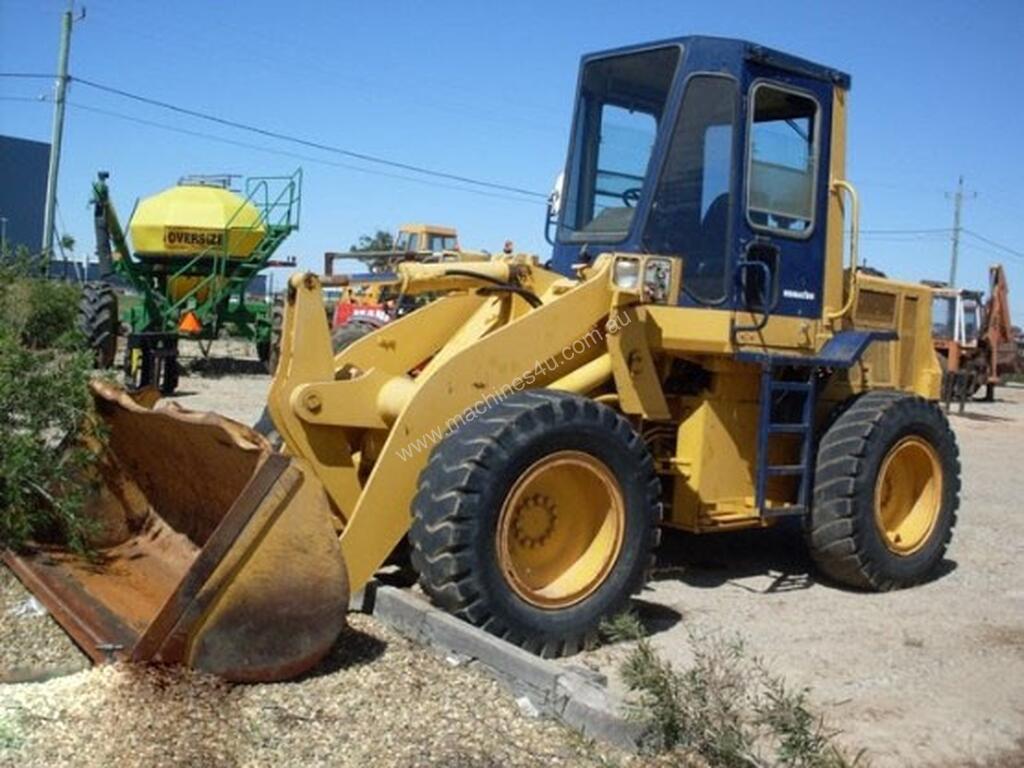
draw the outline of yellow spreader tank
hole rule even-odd
[[[229,259],[242,260],[249,258],[266,233],[266,225],[257,206],[228,189],[204,184],[186,184],[166,189],[140,202],[130,222],[129,229],[137,258],[150,260],[168,257],[197,256],[213,251]],[[168,293],[172,300],[179,300],[202,283],[203,275],[185,275],[169,280]],[[208,298],[211,286],[203,286],[195,294],[199,302]],[[223,279],[213,281],[222,286]]]
[[[291,265],[295,262],[272,261],[273,254],[298,223],[301,192],[301,169],[289,176],[249,178],[235,192],[233,176],[186,177],[175,186],[140,200],[127,228],[132,244],[120,224],[106,182],[108,175],[102,171],[92,189],[99,261],[103,283],[114,274],[142,298],[124,317],[130,329],[125,358],[126,379],[131,387],[156,385],[166,394],[174,390],[177,382],[177,339],[183,336],[200,341],[214,340],[223,332],[255,342],[260,359],[270,367],[273,329],[273,311],[256,279],[266,267]],[[85,302],[80,325],[86,329],[90,345],[97,353],[97,367],[109,367],[113,362],[119,325],[113,286],[90,284],[86,291],[97,300]]]

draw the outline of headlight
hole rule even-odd
[[[618,257],[613,266],[613,282],[615,286],[622,290],[632,291],[636,289],[638,285],[640,272],[640,259],[624,257]]]

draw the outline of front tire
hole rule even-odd
[[[515,393],[443,439],[432,452],[412,505],[413,524],[409,534],[413,562],[425,592],[437,605],[501,638],[548,657],[570,654],[594,643],[601,620],[625,610],[630,596],[643,588],[657,546],[662,512],[661,487],[645,444],[627,422],[609,407],[569,393],[540,390]]]
[[[808,545],[818,568],[830,578],[849,586],[880,591],[911,586],[932,577],[946,551],[956,522],[960,485],[960,466],[956,440],[943,413],[935,404],[916,396],[894,391],[873,391],[860,396],[832,423],[820,443],[815,478],[814,501],[808,524]]]

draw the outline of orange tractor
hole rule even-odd
[[[352,275],[349,283],[341,289],[329,317],[334,347],[336,351],[389,322],[417,308],[433,297],[427,295],[409,296],[402,291],[401,282],[396,279],[397,264],[409,261],[425,263],[472,262],[483,261],[490,257],[487,253],[462,251],[456,228],[427,224],[406,224],[401,226],[391,248],[384,250],[330,252],[324,253],[324,276],[335,276],[335,262],[342,260],[360,261],[368,267],[369,273]]]
[[[975,290],[949,288],[942,284],[933,284],[933,341],[945,371],[944,389],[950,398],[963,399],[971,397],[985,386],[985,400],[993,400],[995,386],[1003,383],[1003,377],[1019,370],[1021,366],[1010,315],[1007,281],[1003,265],[992,265],[990,269],[988,299],[983,304],[983,293]]]

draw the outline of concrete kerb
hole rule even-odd
[[[539,714],[552,717],[579,731],[586,737],[605,742],[627,750],[636,750],[642,733],[641,725],[625,717],[623,702],[610,694],[597,675],[588,675],[536,656],[433,607],[427,600],[409,591],[372,582],[365,591],[353,597],[352,608],[372,615],[406,637],[453,658],[474,660],[484,667],[518,698],[524,697]]]

